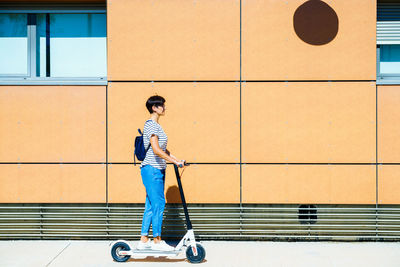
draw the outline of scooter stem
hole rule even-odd
[[[183,189],[181,182],[179,171],[177,166],[174,163],[174,167],[177,180],[179,189],[182,202],[184,210],[186,222],[187,230],[192,230],[192,225],[189,216],[184,194]]]

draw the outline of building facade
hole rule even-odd
[[[162,1],[152,0],[50,1],[2,1],[0,8],[0,203],[0,226],[3,238],[138,238],[145,194],[138,165],[133,165],[133,140],[149,115],[144,105],[148,97],[157,94],[166,98],[167,113],[160,121],[169,137],[168,148],[173,154],[192,163],[183,173],[184,190],[199,238],[258,239],[318,239],[397,240],[400,236],[400,104],[400,5],[393,1],[357,0],[223,0]],[[173,167],[167,167],[165,236],[173,237],[183,232],[183,221]]]

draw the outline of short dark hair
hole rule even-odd
[[[146,107],[147,109],[150,113],[151,115],[153,112],[152,108],[153,106],[160,107],[158,106],[163,106],[166,101],[163,97],[156,95],[152,96],[146,101]]]

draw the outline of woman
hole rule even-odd
[[[143,183],[146,189],[146,199],[141,232],[141,239],[136,249],[149,249],[167,251],[175,249],[161,240],[161,232],[165,200],[164,191],[165,177],[166,161],[179,165],[184,164],[184,161],[178,159],[171,154],[167,149],[167,136],[161,126],[158,122],[160,117],[165,115],[165,99],[160,96],[151,96],[146,103],[146,107],[150,113],[150,119],[145,122],[143,134],[144,145],[146,149],[149,147],[145,158],[141,164],[141,174]],[[152,224],[153,232],[153,244],[148,237],[149,232],[150,224]]]

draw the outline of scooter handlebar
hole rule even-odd
[[[184,160],[184,162],[183,160],[184,164],[179,164],[178,167],[182,168],[183,166],[187,166],[191,165]]]

